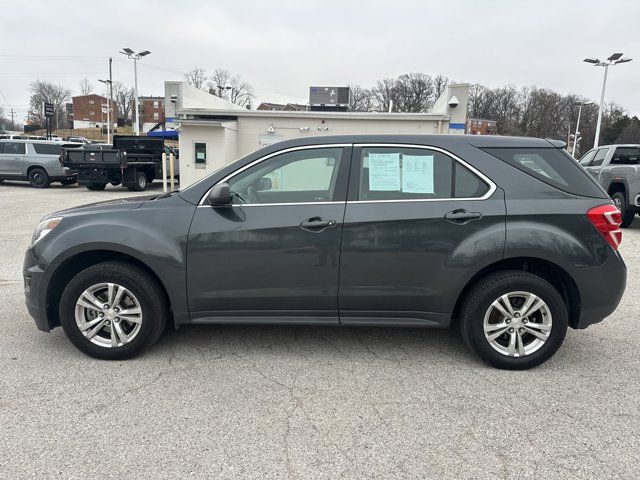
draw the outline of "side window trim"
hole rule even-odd
[[[350,164],[351,151],[352,143],[344,143],[340,144],[317,144],[305,146],[292,147],[274,152],[259,158],[240,168],[229,174],[218,181],[207,190],[198,203],[198,207],[203,206],[209,208],[211,207],[205,202],[210,192],[216,185],[227,182],[230,179],[256,165],[273,157],[283,154],[295,151],[304,150],[332,148],[342,148],[342,165],[346,165],[347,173],[349,172],[348,168]],[[233,207],[259,206],[274,206],[307,204],[335,204],[340,203],[344,204],[346,200],[328,201],[310,202],[290,203],[240,204],[230,205]],[[341,175],[340,171],[337,175]]]
[[[485,200],[491,197],[497,188],[494,182],[476,168],[453,153],[442,148],[428,145],[408,144],[370,143],[358,143],[353,145],[352,163],[352,167],[349,184],[349,192],[347,198],[347,203],[395,203],[418,202],[467,201]],[[451,158],[454,163],[452,169],[452,177],[455,177],[454,173],[456,164],[460,164],[468,169],[489,187],[486,193],[479,197],[458,197],[415,199],[362,200],[358,200],[359,188],[359,179],[360,173],[353,174],[355,166],[356,170],[361,169],[362,148],[377,148],[375,147],[388,148],[412,148],[421,149],[439,152]],[[455,189],[451,191],[455,196]]]

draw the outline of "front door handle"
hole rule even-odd
[[[327,228],[336,226],[337,222],[334,220],[326,220],[319,217],[312,217],[300,223],[300,227],[304,230],[314,232],[318,232],[323,230]]]
[[[470,212],[464,209],[459,209],[448,212],[444,216],[445,220],[449,221],[450,223],[459,224],[463,225],[473,220],[476,220],[482,218],[482,214],[478,212]]]

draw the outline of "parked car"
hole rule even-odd
[[[86,354],[103,359],[130,358],[156,342],[169,321],[177,328],[188,324],[288,324],[459,328],[471,349],[492,366],[511,369],[531,368],[550,358],[562,344],[567,328],[583,329],[613,313],[621,298],[626,284],[626,267],[618,251],[620,214],[604,190],[554,141],[526,138],[443,135],[372,135],[307,138],[279,142],[245,157],[181,191],[76,207],[46,216],[37,227],[24,261],[25,301],[40,330],[47,331],[61,325],[72,343]]]
[[[51,182],[59,182],[65,185],[76,183],[76,177],[66,168],[61,166],[59,160],[62,150],[62,144],[52,142],[36,140],[9,140],[1,139],[0,144],[0,182],[4,180],[27,180],[34,188],[45,188],[50,186]]]
[[[625,228],[631,225],[636,214],[640,214],[640,145],[629,144],[619,145],[604,145],[589,151],[578,161],[598,182],[608,193],[622,214],[622,220],[621,227]]]
[[[72,143],[87,144],[91,144],[92,142],[84,137],[71,136],[63,138],[66,141]]]
[[[85,145],[81,148],[64,149],[62,164],[78,176],[78,183],[90,190],[104,190],[107,184],[117,185],[121,184],[130,190],[137,191],[144,191],[155,178],[162,178],[162,153],[171,150],[164,145],[164,139],[156,137],[124,136],[115,135],[113,141],[113,145]],[[179,166],[176,161],[174,175],[179,177]]]

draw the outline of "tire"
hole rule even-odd
[[[143,191],[146,189],[148,181],[146,174],[142,171],[137,171],[135,175],[135,185],[127,187],[130,191]]]
[[[71,185],[77,183],[77,179],[73,178],[68,178],[60,181],[61,184],[65,186],[67,185]]]
[[[463,301],[460,312],[460,332],[467,346],[489,365],[500,369],[521,370],[532,368],[541,364],[553,356],[564,340],[568,325],[568,315],[566,306],[561,295],[552,285],[542,278],[527,272],[511,270],[491,274],[478,281],[468,292]],[[525,292],[535,295],[544,302],[544,306],[531,314],[531,320],[519,315],[517,302],[527,297],[519,295]],[[515,311],[513,319],[508,319],[491,305],[506,294],[514,295],[509,301]],[[508,355],[509,341],[513,336],[517,339],[515,345],[521,345],[525,354],[519,355],[519,350],[512,356]],[[485,328],[488,328],[490,334],[504,332],[496,338],[493,345],[485,335]],[[533,330],[546,337],[545,341],[539,340],[528,331]],[[550,332],[546,333],[543,329],[545,319],[550,322]],[[497,326],[506,325],[506,327],[494,328],[491,321],[495,321]],[[526,347],[532,350],[526,352]]]
[[[629,209],[627,205],[626,198],[624,192],[615,192],[611,197],[615,205],[620,211],[622,215],[622,220],[621,227],[626,228],[630,226],[633,221],[635,217],[635,212]]]
[[[37,188],[49,188],[51,181],[47,173],[44,169],[39,167],[35,167],[30,170],[28,176],[29,181],[32,187]]]
[[[110,360],[120,360],[134,357],[155,343],[163,332],[167,321],[167,304],[164,293],[158,282],[141,269],[125,262],[104,262],[92,266],[78,273],[67,285],[61,297],[59,311],[62,327],[70,341],[82,352],[94,358]],[[89,291],[97,285],[105,285],[109,282],[127,290],[120,296],[120,303],[109,307],[130,308],[131,313],[137,304],[141,312],[139,323],[129,322],[119,318],[113,309],[102,311],[102,320],[98,316],[99,308],[87,309],[77,304],[84,292]],[[85,329],[88,335],[96,328],[100,329],[91,340],[81,332],[76,319],[78,314],[80,321],[98,321],[95,327]],[[103,293],[96,293],[95,297],[99,302],[108,301],[106,286],[101,286]],[[122,332],[129,333],[131,339],[123,342],[115,330],[117,322]],[[121,344],[115,346],[110,339],[112,334]]]
[[[94,183],[90,183],[86,185],[86,187],[88,190],[95,191],[101,191],[105,189],[106,187],[106,183],[100,183],[96,182]]]

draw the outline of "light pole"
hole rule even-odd
[[[123,48],[119,53],[126,55],[129,59],[133,59],[134,63],[134,93],[135,97],[134,101],[135,115],[135,120],[134,131],[135,135],[139,135],[139,102],[138,97],[137,74],[137,61],[143,57],[151,53],[151,52],[147,50],[140,52],[135,52],[129,48]]]
[[[111,131],[112,125],[111,118],[110,114],[112,105],[112,81],[108,79],[106,80],[98,79],[99,82],[103,83],[108,86],[109,92],[109,98],[107,101],[107,143],[111,143]]]
[[[572,150],[572,155],[575,159],[575,155],[576,145],[578,141],[579,131],[579,127],[581,116],[581,111],[583,107],[592,104],[592,102],[577,102],[574,104],[579,105],[579,112],[577,120],[576,129],[574,137],[573,145]]]
[[[606,61],[601,61],[595,58],[587,58],[582,61],[595,65],[593,66],[600,66],[604,67],[604,73],[601,94],[598,116],[597,124],[594,142],[594,148],[598,146],[602,115],[603,111],[605,90],[608,70],[608,66],[628,62],[632,60],[631,58],[622,58],[623,54],[621,53],[615,53],[608,57]]]

